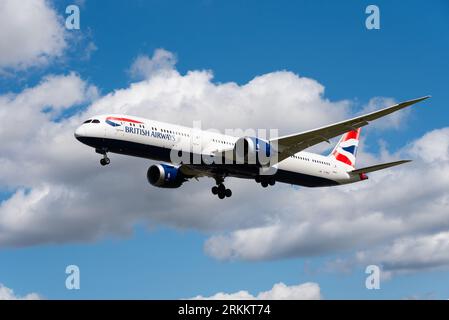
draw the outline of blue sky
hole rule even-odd
[[[449,80],[449,3],[445,1],[375,1],[381,12],[381,30],[365,29],[365,9],[372,1],[146,1],[86,1],[81,6],[81,31],[68,31],[68,47],[62,57],[46,65],[20,70],[0,78],[0,94],[17,93],[37,85],[45,75],[75,71],[81,78],[98,87],[101,96],[128,86],[134,81],[128,72],[137,55],[152,55],[155,49],[162,48],[174,53],[178,61],[175,68],[183,75],[190,70],[212,70],[214,83],[236,82],[241,85],[260,75],[283,69],[316,80],[326,87],[324,97],[332,101],[350,99],[356,111],[375,96],[390,97],[400,101],[431,94],[433,99],[425,105],[414,108],[400,130],[390,130],[370,133],[367,150],[377,155],[377,140],[384,139],[392,153],[429,131],[447,126],[449,93],[447,86]],[[13,289],[20,296],[34,291],[49,299],[111,298],[168,299],[246,290],[254,294],[270,289],[274,283],[281,282],[290,285],[307,282],[317,282],[325,299],[361,298],[366,299],[397,299],[414,296],[447,299],[449,295],[447,269],[400,274],[382,283],[381,290],[366,290],[364,266],[358,266],[348,273],[326,272],[321,270],[328,260],[351,257],[351,250],[305,257],[295,257],[261,261],[220,261],[206,254],[203,247],[212,232],[192,229],[181,229],[165,224],[150,228],[138,223],[131,234],[125,236],[109,235],[90,241],[78,241],[27,246],[8,246],[0,248],[0,282]],[[65,265],[76,264],[81,268],[81,290],[68,291],[65,287]],[[51,4],[61,17],[70,1],[59,1]],[[1,185],[0,201],[7,200],[15,188]],[[65,113],[67,117],[86,108],[89,103],[83,102]],[[86,46],[91,41],[96,47],[89,59],[83,58]],[[183,206],[171,208],[182,213]],[[204,196],[211,196],[206,189]]]

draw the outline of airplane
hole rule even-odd
[[[412,160],[403,160],[379,164],[363,168],[355,168],[356,156],[361,128],[375,120],[429,98],[429,96],[407,101],[350,119],[311,130],[270,139],[262,139],[258,137],[238,137],[146,119],[140,117],[114,114],[93,116],[76,128],[74,135],[80,142],[93,148],[103,156],[100,161],[101,166],[109,165],[108,152],[144,158],[163,162],[149,166],[147,173],[147,180],[151,185],[162,188],[177,188],[192,178],[207,177],[215,179],[215,184],[210,191],[221,199],[232,196],[232,191],[224,186],[225,178],[231,177],[255,180],[265,188],[278,182],[308,187],[322,187],[342,185],[367,180],[369,173],[406,163]],[[341,135],[341,139],[329,155],[314,154],[303,150],[328,140]]]

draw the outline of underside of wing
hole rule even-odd
[[[186,164],[179,166],[179,169],[184,176],[188,178],[192,178],[209,177],[213,177],[213,176],[212,172],[205,170],[204,170],[200,167],[199,167],[192,165],[184,165]]]

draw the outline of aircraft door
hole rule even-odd
[[[200,155],[202,154],[201,131],[197,129],[192,129],[191,134],[191,139],[192,153],[196,155]],[[194,159],[194,162],[199,161],[201,161],[200,159],[196,159],[196,161]]]

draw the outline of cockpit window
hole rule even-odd
[[[83,121],[83,124],[89,123],[93,120],[90,119],[88,121],[87,119],[84,123]]]
[[[91,123],[99,123],[101,122],[97,119],[95,119],[91,121],[93,122]]]

